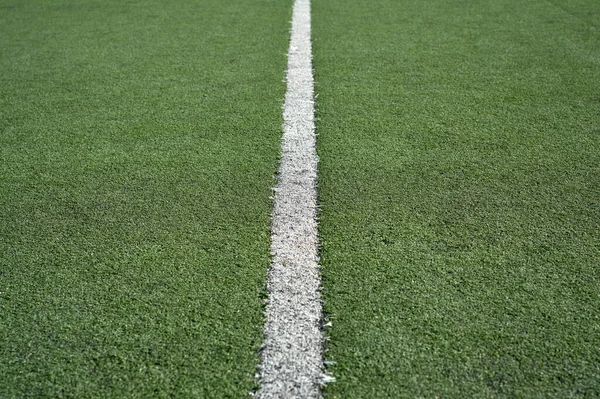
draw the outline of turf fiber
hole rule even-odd
[[[325,387],[326,398],[471,397],[596,397],[600,391],[600,5],[597,1],[433,0],[416,2],[396,0],[314,0],[313,5],[314,64],[316,81],[320,166],[320,224],[325,309],[330,321],[326,359],[337,363],[328,367],[338,381]]]
[[[94,397],[245,397],[253,387],[263,325],[262,297],[269,260],[269,219],[272,203],[270,196],[278,159],[291,2],[274,0],[124,1],[67,0],[35,1],[0,0],[0,397]]]

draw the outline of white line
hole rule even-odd
[[[327,378],[322,373],[322,359],[323,337],[321,328],[322,310],[320,295],[320,278],[318,264],[317,211],[317,164],[314,116],[314,84],[312,72],[310,5],[310,0],[296,0],[294,5],[290,46],[288,55],[287,88],[283,112],[284,128],[281,147],[282,153],[277,184],[275,190],[271,237],[272,263],[267,284],[269,299],[266,310],[265,339],[262,351],[262,362],[259,368],[260,389],[257,395],[261,399],[274,398],[321,398],[320,384]]]

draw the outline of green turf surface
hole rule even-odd
[[[314,64],[316,79],[320,166],[321,235],[325,309],[331,320],[326,358],[338,363],[330,368],[338,381],[326,387],[327,398],[470,397],[596,397],[600,391],[600,7],[598,1],[438,0],[423,1],[377,0],[315,0],[313,7]]]
[[[140,1],[40,1],[0,0],[0,397],[245,397],[253,387],[263,324],[261,295],[269,262],[270,194],[278,159],[291,1],[260,0]]]

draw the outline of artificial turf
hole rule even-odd
[[[469,397],[597,397],[600,391],[600,7],[598,1],[438,0],[314,0],[313,5],[314,64],[317,94],[321,252],[325,311],[333,325],[327,328],[329,369],[338,381],[325,387],[325,398]]]
[[[254,378],[262,336],[262,293],[269,264],[269,222],[273,176],[277,166],[291,1],[177,0],[78,0],[42,1],[0,0],[0,397],[245,397],[255,386]]]

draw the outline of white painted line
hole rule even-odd
[[[288,56],[287,89],[284,106],[284,131],[282,139],[282,153],[277,184],[275,190],[272,224],[271,247],[273,258],[267,285],[269,297],[266,309],[265,340],[262,351],[262,362],[259,367],[260,389],[256,395],[260,398],[321,398],[320,384],[328,380],[322,373],[323,338],[321,326],[322,318],[322,306],[320,296],[320,277],[318,263],[317,210],[317,163],[314,115],[314,84],[312,71],[310,5],[310,0],[295,0],[293,13],[291,40]]]

